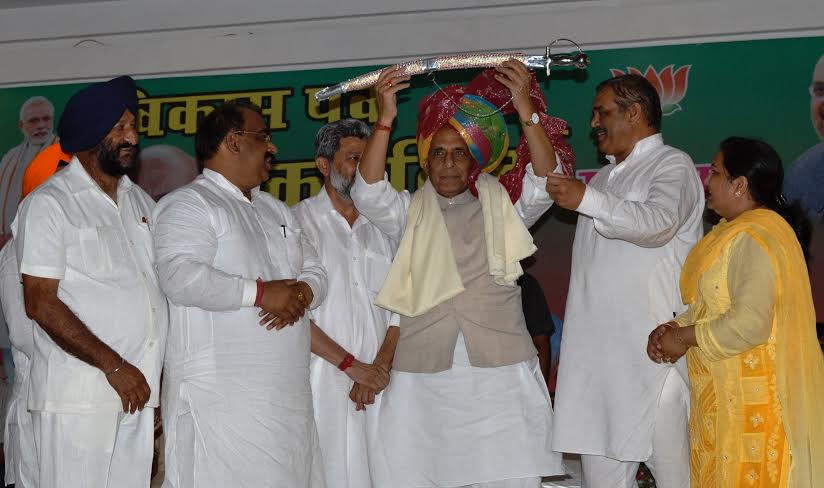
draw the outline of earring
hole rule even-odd
[[[741,197],[741,193],[740,191],[736,191],[735,194],[736,197]]]

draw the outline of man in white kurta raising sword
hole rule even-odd
[[[546,105],[539,87],[524,65],[510,60],[495,70],[487,70],[467,86],[452,86],[426,97],[419,108],[418,153],[428,181],[415,195],[394,190],[385,177],[386,153],[392,124],[397,114],[396,93],[408,85],[398,69],[384,70],[376,85],[380,114],[356,175],[351,197],[362,214],[393,239],[402,240],[376,304],[400,314],[400,335],[393,364],[392,379],[381,400],[379,428],[383,449],[371,459],[387,469],[378,485],[397,488],[428,486],[438,487],[539,488],[541,475],[561,474],[561,458],[550,450],[553,423],[549,395],[538,365],[537,353],[525,326],[517,278],[522,272],[518,261],[536,251],[527,229],[553,204],[545,189],[547,172],[571,171],[572,156],[561,136],[567,124],[544,114]],[[518,166],[499,181],[481,171],[494,168],[508,152],[507,130],[499,107],[518,113],[524,134],[518,152]]]

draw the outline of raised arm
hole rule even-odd
[[[511,59],[496,68],[497,73],[495,79],[509,88],[513,96],[512,103],[520,119],[523,132],[527,141],[532,160],[532,168],[536,177],[544,177],[555,169],[558,164],[554,148],[542,126],[538,123],[528,125],[524,122],[531,121],[532,113],[538,113],[530,97],[531,74],[522,62]]]

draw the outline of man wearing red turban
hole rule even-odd
[[[350,196],[363,215],[400,245],[375,304],[400,314],[400,335],[392,365],[392,378],[381,401],[378,428],[382,446],[370,455],[375,486],[418,487],[539,488],[541,476],[562,473],[560,456],[551,452],[552,408],[535,349],[526,328],[516,279],[523,273],[518,261],[536,251],[528,229],[553,203],[545,189],[547,172],[571,173],[573,156],[563,139],[567,124],[545,114],[546,103],[536,81],[523,64],[511,59],[495,70],[484,71],[467,86],[450,86],[425,98],[419,108],[417,142],[421,165],[428,177],[424,187],[412,195],[394,190],[385,178],[385,161],[391,126],[397,114],[396,93],[409,85],[397,69],[383,71],[376,86],[380,116],[363,154]],[[515,168],[499,180],[487,174],[503,160],[509,149],[504,113],[517,113],[523,130]]]

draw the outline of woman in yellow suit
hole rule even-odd
[[[810,238],[810,225],[799,206],[787,204],[782,194],[783,168],[780,158],[768,144],[756,140],[734,137],[723,141],[707,178],[709,208],[723,218],[696,246],[687,257],[681,276],[681,294],[688,311],[651,332],[647,351],[652,361],[672,362],[687,353],[691,386],[691,483],[694,488],[771,487],[824,488],[824,359],[815,333],[815,315],[805,258]]]

